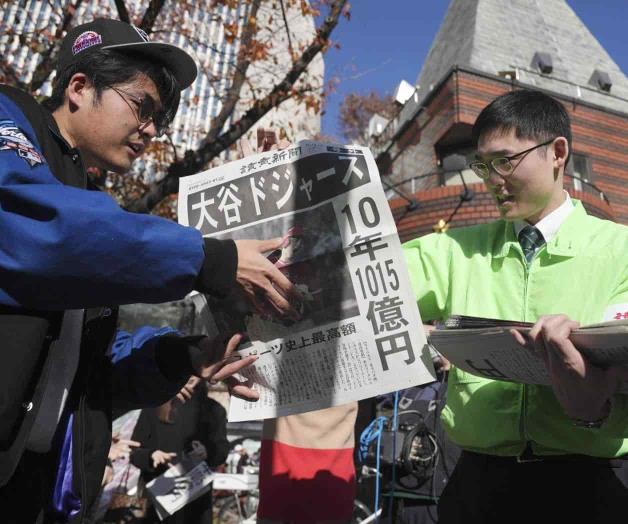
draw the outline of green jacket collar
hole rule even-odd
[[[585,229],[585,224],[588,215],[582,204],[579,200],[572,199],[576,207],[572,212],[565,220],[554,239],[547,245],[547,252],[551,255],[556,255],[568,257],[572,257],[577,255],[583,251],[586,247],[587,240],[582,233]]]
[[[547,246],[547,253],[551,255],[555,255],[567,257],[574,257],[584,249],[586,241],[581,234],[584,222],[588,216],[580,200],[572,199],[575,207],[560,227],[557,234]],[[498,240],[493,247],[493,258],[502,258],[508,255],[511,249],[519,247],[518,241],[515,235],[512,223],[500,220],[498,228],[502,230],[494,237]]]

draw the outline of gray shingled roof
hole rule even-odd
[[[624,113],[628,113],[628,79],[608,54],[564,0],[452,0],[442,24],[417,79],[419,100],[423,99],[453,66],[468,67],[492,74],[517,69],[519,82],[552,91]],[[550,75],[542,75],[532,62],[536,52],[550,53],[554,69]],[[592,85],[591,78],[595,69],[607,72],[612,82],[610,94]]]

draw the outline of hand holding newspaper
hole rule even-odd
[[[204,460],[199,461],[185,456],[182,461],[169,467],[163,474],[150,481],[146,486],[147,493],[153,504],[159,518],[163,520],[181,509],[186,505],[212,489],[212,482],[215,475]]]
[[[260,394],[260,401],[253,403],[231,398],[229,421],[271,418],[333,406],[433,381],[434,373],[419,313],[414,300],[394,220],[381,184],[374,160],[368,148],[305,142],[288,149],[257,154],[181,180],[178,212],[180,224],[195,226],[206,236],[237,239],[283,239],[279,247],[266,256],[299,290],[303,300],[297,306],[297,318],[281,318],[263,311],[255,311],[236,293],[221,300],[208,297],[207,322],[213,324],[210,332],[245,333],[246,339],[239,349],[242,356],[256,354],[260,358],[242,374],[253,381]]]
[[[540,357],[533,352],[520,346],[509,331],[512,327],[526,333],[534,325],[530,323],[453,315],[429,335],[430,341],[437,351],[447,358],[452,364],[466,372],[486,378],[534,384],[546,385],[550,384],[545,365]],[[570,339],[578,350],[593,364],[601,367],[618,366],[628,367],[628,320],[620,320],[584,326],[573,331]],[[628,382],[620,392],[628,394]]]

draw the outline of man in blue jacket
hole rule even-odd
[[[197,67],[191,57],[175,46],[149,41],[145,33],[134,26],[114,20],[99,19],[72,29],[62,42],[53,93],[45,108],[24,92],[0,85],[0,343],[2,348],[0,374],[0,502],[4,522],[79,522],[87,512],[99,490],[110,440],[111,407],[126,409],[158,405],[175,395],[191,374],[215,380],[229,378],[234,393],[253,400],[257,393],[229,376],[253,361],[224,361],[240,342],[237,335],[228,340],[209,340],[203,337],[180,337],[171,330],[150,330],[124,342],[125,352],[120,357],[120,343],[114,344],[113,364],[110,349],[114,338],[118,305],[137,302],[159,303],[181,298],[193,290],[220,295],[237,286],[252,301],[265,300],[280,313],[293,314],[294,287],[263,255],[282,241],[203,239],[198,231],[155,216],[126,213],[105,193],[90,190],[85,168],[96,167],[124,174],[153,138],[162,134],[176,113],[181,91],[194,82]]]

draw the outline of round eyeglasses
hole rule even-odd
[[[145,96],[141,98],[137,97],[132,94],[113,86],[108,86],[113,90],[124,100],[131,109],[135,116],[140,127],[143,127],[150,122],[154,124],[157,138],[164,135],[170,123],[170,120],[165,112],[156,110],[155,105],[155,101],[149,96]],[[128,100],[130,100],[136,105],[135,109]]]
[[[471,162],[469,166],[477,176],[484,180],[489,179],[491,167],[498,175],[503,177],[511,175],[515,169],[516,165],[513,165],[512,161],[519,157],[523,157],[532,151],[541,147],[546,146],[554,141],[556,137],[513,155],[494,158],[486,162],[478,161]]]

